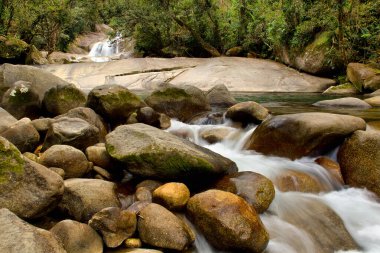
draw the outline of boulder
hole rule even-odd
[[[89,93],[87,102],[87,106],[91,108],[111,123],[116,124],[123,123],[127,120],[131,113],[136,112],[140,108],[147,106],[138,96],[131,92],[127,88],[117,85],[103,85],[95,88]]]
[[[134,195],[134,196],[137,201],[146,202],[152,202],[152,194],[150,190],[148,188],[144,187],[137,187],[136,191]]]
[[[55,167],[62,168],[65,172],[65,179],[72,178],[79,178],[83,176],[89,172],[92,168],[92,163],[89,162],[83,152],[71,146],[65,145],[53,145],[44,152],[40,157],[40,163],[47,167]]]
[[[374,107],[380,107],[380,96],[375,96],[370,98],[364,99],[364,103],[365,102]]]
[[[25,60],[29,47],[29,46],[25,41],[18,39],[14,37],[8,37],[0,36],[0,63],[9,62],[25,64]]]
[[[151,177],[174,181],[181,180],[199,182],[204,180],[209,181],[213,179],[217,176],[232,172],[237,171],[236,164],[230,160],[219,155],[205,148],[196,145],[189,141],[180,138],[171,134],[150,126],[139,123],[138,124],[126,125],[120,126],[106,136],[106,147],[108,152],[112,157],[126,165],[126,168],[133,174],[145,177]]]
[[[228,192],[217,190],[210,190],[197,194],[191,197],[187,205],[187,213],[197,227],[211,244],[216,248],[223,251],[246,252],[253,252],[258,253],[264,251],[269,241],[269,236],[264,227],[259,216],[251,206],[240,197],[234,194]]]
[[[253,172],[248,171],[244,172],[240,172],[230,175],[226,176],[221,179],[216,183],[215,188],[221,190],[230,192],[235,194],[241,197],[255,209],[258,213],[262,213],[266,211],[275,197],[275,189],[273,183],[269,179],[265,177],[260,174]]]
[[[78,221],[88,222],[94,214],[108,207],[119,207],[120,203],[114,190],[116,186],[114,183],[97,179],[68,179],[64,181],[65,189],[63,197],[59,205],[60,209],[67,212]]]
[[[4,253],[27,253],[36,252],[63,253],[67,253],[61,244],[52,233],[43,229],[38,228],[31,225],[22,220],[9,210],[5,208],[0,208],[0,251]]]
[[[257,127],[246,144],[244,148],[255,150],[263,154],[280,156],[294,159],[311,154],[320,153],[330,150],[343,141],[345,137],[350,135],[357,130],[363,130],[367,127],[364,120],[354,116],[325,113],[316,113],[302,113],[296,114],[275,116],[265,121]]]
[[[209,102],[211,106],[225,108],[231,107],[237,103],[233,96],[231,94],[228,89],[224,84],[220,84],[215,86],[208,91],[207,90],[206,97]]]
[[[347,76],[349,80],[358,90],[362,91],[365,82],[367,81],[367,85],[370,78],[374,77],[376,74],[376,70],[364,64],[358,63],[349,63],[347,66]]]
[[[203,130],[200,132],[200,136],[209,143],[212,144],[219,142],[222,142],[228,135],[232,133],[233,130],[231,128],[225,127],[220,127],[216,128],[212,128]]]
[[[23,153],[28,151],[32,152],[36,149],[39,144],[40,136],[37,130],[33,126],[30,122],[30,119],[24,118],[8,128],[8,129],[0,133],[0,137],[1,136],[5,138],[12,143]]]
[[[99,137],[99,129],[86,121],[79,118],[75,118],[64,117],[53,120],[46,135],[42,150],[43,151],[47,150],[50,147],[58,144],[69,145],[79,149],[84,150],[89,146],[93,145],[100,142]]]
[[[345,141],[340,148],[338,154],[338,160],[344,180],[349,186],[366,188],[380,196],[380,132],[376,131],[356,131],[352,136],[345,140]]]
[[[103,240],[108,248],[114,248],[120,246],[123,242],[125,240],[133,235],[136,229],[137,221],[136,214],[125,210],[121,210],[120,208],[116,207],[111,207],[100,210],[101,211],[93,215],[93,216],[89,222],[89,225],[97,231],[103,236]]]
[[[145,243],[152,246],[172,250],[182,251],[188,248],[195,240],[195,233],[179,218],[165,208],[157,204],[152,203],[148,205],[140,212],[138,222],[138,230],[141,240]]]
[[[164,206],[170,210],[179,210],[186,206],[187,203],[190,197],[190,191],[185,184],[181,183],[180,183],[170,182],[172,183],[167,183],[161,186],[154,190],[153,194],[153,198],[154,202],[158,203]]]
[[[38,93],[33,88],[30,82],[20,81],[16,81],[4,94],[1,103],[2,107],[14,116],[15,118],[20,119],[24,117],[28,117],[33,119],[40,117],[40,102]]]
[[[324,94],[358,94],[359,92],[359,90],[354,87],[351,83],[344,83],[346,84],[335,85],[337,86],[332,86],[327,89],[322,93]]]
[[[103,243],[102,239],[93,228],[86,224],[71,220],[63,220],[56,224],[50,231],[62,244],[67,253],[103,253]]]
[[[314,176],[303,172],[292,170],[287,170],[282,173],[276,178],[275,183],[279,190],[283,192],[295,191],[299,192],[312,193],[318,193],[323,191],[323,187]]]
[[[33,45],[30,45],[29,49],[29,53],[28,51],[25,61],[25,64],[30,65],[40,65],[49,64],[48,60],[44,57],[42,53]]]
[[[319,107],[339,107],[350,108],[367,109],[371,108],[371,105],[370,105],[366,102],[358,98],[350,97],[347,97],[343,98],[329,100],[325,100],[314,103],[313,105]]]
[[[112,159],[110,155],[109,155],[107,151],[104,143],[99,143],[95,145],[87,147],[85,152],[88,159],[91,162],[95,165],[99,166],[105,169],[111,169],[112,167]]]
[[[242,123],[243,126],[247,126],[249,124],[259,124],[268,117],[269,113],[269,111],[264,107],[257,103],[253,101],[248,101],[246,102],[242,102],[235,105],[229,108],[226,113],[225,117],[232,120],[233,121]]]
[[[319,157],[314,161],[322,167],[326,169],[339,183],[344,184],[343,176],[342,176],[340,167],[338,163],[334,161],[327,157]]]
[[[376,70],[376,72],[377,74],[368,78],[364,80],[364,85],[363,83],[364,88],[368,90],[375,91],[379,89],[380,89],[380,70]]]
[[[233,57],[242,56],[243,51],[244,51],[243,47],[239,46],[235,46],[237,47],[233,47],[227,50],[225,55],[228,56]]]
[[[181,121],[185,122],[191,120],[195,116],[203,112],[211,110],[211,108],[205,96],[201,90],[193,86],[184,86],[183,88],[171,86],[168,85],[163,88],[155,91],[149,96],[144,100],[148,105],[158,112],[163,113],[167,115],[172,118],[175,118]]]
[[[5,110],[4,109],[0,107],[0,133],[7,129],[7,128],[11,126],[17,122],[17,119]]]
[[[68,85],[60,86],[53,87],[46,92],[42,101],[42,105],[45,111],[49,114],[53,116],[60,115],[66,113],[70,110],[79,107],[84,107],[86,103],[86,97],[84,93],[73,85],[72,84]]]
[[[138,110],[136,116],[137,123],[142,123],[162,129],[166,129],[170,127],[170,118],[164,114],[156,112],[153,108],[149,107],[143,107]],[[130,120],[129,118],[129,122],[131,123]]]
[[[47,213],[56,207],[62,196],[64,190],[62,177],[43,166],[23,157],[16,147],[5,139],[0,136],[0,208],[7,208],[22,218],[34,218],[39,217]]]

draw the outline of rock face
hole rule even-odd
[[[83,176],[87,173],[92,169],[92,165],[87,159],[83,152],[73,147],[66,145],[53,145],[42,154],[40,158],[40,163],[48,167],[55,167],[62,168],[65,172],[65,178],[79,178]]]
[[[40,140],[40,136],[38,132],[33,126],[30,122],[30,120],[25,118],[25,120],[21,120],[8,128],[8,129],[0,133],[0,135],[8,140],[12,143],[23,153],[28,151],[33,152],[38,145]]]
[[[161,204],[170,210],[178,210],[184,207],[187,203],[190,197],[190,192],[186,185],[182,183],[177,183],[171,182],[173,183],[168,183],[161,186],[154,190],[153,194],[153,198],[156,203],[160,203]]]
[[[187,210],[190,217],[206,238],[214,247],[221,250],[241,252],[263,252],[268,244],[269,236],[256,212],[240,197],[231,193],[218,190],[208,190],[208,191],[197,194],[190,199],[187,206]]]
[[[370,105],[366,102],[360,99],[352,97],[346,97],[344,98],[335,99],[329,100],[325,100],[317,102],[313,104],[314,106],[323,107],[337,107],[354,108],[367,109],[371,108],[371,105]]]
[[[62,178],[57,174],[51,171],[45,167],[23,157],[16,147],[0,136],[0,207],[9,209],[22,218],[33,218],[42,216],[53,209],[57,205],[61,198],[64,190]]]
[[[161,89],[155,91],[149,96],[145,100],[146,103],[155,110],[165,114],[172,118],[176,118],[181,121],[185,122],[191,119],[198,114],[210,110],[211,108],[205,96],[201,90],[195,87],[191,86],[184,86],[183,88],[168,86]]]
[[[380,133],[376,131],[356,131],[351,137],[346,140],[340,148],[338,154],[338,160],[341,167],[341,171],[346,184],[355,187],[364,187],[374,192],[380,197]]]
[[[326,113],[299,113],[301,114],[283,115],[273,117],[265,121],[260,125],[256,129],[244,147],[251,149],[261,153],[291,158],[294,159],[314,153],[322,152],[330,149],[342,142],[344,138],[348,136],[357,130],[363,130],[367,127],[364,120],[360,118],[352,116]]]
[[[152,203],[145,207],[140,213],[138,221],[138,230],[141,240],[145,243],[156,247],[175,250],[182,251],[184,250],[194,242],[195,238],[194,232],[179,218],[162,206]]]
[[[103,242],[100,236],[96,232],[96,231],[86,224],[71,220],[63,220],[56,224],[50,231],[63,245],[67,253],[103,253]]]
[[[257,103],[252,101],[247,101],[249,102],[245,102],[239,103],[229,108],[226,113],[225,117],[232,120],[236,122],[240,122],[245,126],[249,124],[259,124],[268,117],[269,113],[269,111],[264,107]]]
[[[231,94],[228,89],[224,84],[220,84],[215,86],[208,91],[207,90],[206,97],[209,102],[211,106],[226,108],[232,106],[237,103],[236,101]]]
[[[85,106],[86,102],[86,97],[84,93],[73,85],[67,85],[63,86],[57,86],[50,89],[45,93],[42,103],[43,107],[50,115],[55,116],[63,114],[74,108],[81,107]]]
[[[107,247],[114,248],[120,246],[123,242],[125,240],[133,235],[136,229],[137,223],[136,214],[125,210],[121,210],[120,208],[116,207],[110,207],[102,210],[94,215],[89,222],[90,226],[101,233],[104,241]]]
[[[0,248],[1,252],[6,253],[15,253],[13,252],[22,253],[38,252],[61,253],[67,253],[60,243],[56,239],[53,234],[48,231],[41,229],[35,227],[25,222],[19,218],[13,213],[7,209],[3,208],[0,211]]]
[[[267,178],[257,173],[248,171],[246,172],[240,172],[227,176],[226,176],[217,182],[215,188],[226,191],[236,194],[241,197],[249,203],[258,213],[262,213],[267,210],[275,196],[275,191],[273,183]]]
[[[66,211],[78,221],[88,222],[94,214],[107,207],[118,207],[120,204],[115,192],[114,193],[115,184],[107,181],[95,179],[69,179],[64,182],[65,187],[65,191],[61,202],[58,206],[65,211]]]
[[[136,112],[140,108],[147,106],[141,99],[127,89],[121,86],[115,85],[104,85],[95,88],[89,93],[88,97],[87,106],[93,109],[93,110],[112,123],[123,123],[127,120],[131,113]]]
[[[373,90],[373,91],[380,88],[380,84],[376,84],[375,80],[370,80],[373,78],[379,79],[379,77],[375,77],[376,75],[376,70],[364,64],[358,63],[349,63],[347,67],[347,76],[351,83],[361,91],[362,89],[363,88]],[[380,82],[380,80],[377,81]],[[366,82],[366,87],[365,85]]]
[[[204,179],[212,181],[213,177],[238,170],[235,163],[207,149],[198,146],[190,142],[158,129],[150,126],[138,123],[139,124],[126,125],[120,126],[106,136],[106,147],[109,154],[117,160],[125,164],[130,172],[136,175],[159,178],[167,180],[193,180],[198,181]]]

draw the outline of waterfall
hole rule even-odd
[[[90,52],[89,51],[89,55],[94,62],[103,62],[110,61],[112,56],[118,55],[120,53],[119,46],[122,37],[121,33],[117,33],[115,37],[112,39],[108,39],[104,41],[98,42],[93,45]]]
[[[274,182],[276,190],[276,196],[268,210],[260,216],[270,236],[270,241],[265,253],[314,253],[326,252],[319,241],[320,237],[328,241],[330,237],[339,236],[339,226],[334,223],[327,223],[331,218],[330,214],[335,212],[343,222],[346,229],[361,249],[360,251],[339,251],[339,253],[347,252],[354,253],[380,253],[380,204],[374,194],[362,189],[346,188],[323,168],[314,161],[316,157],[305,157],[294,161],[284,158],[263,155],[252,151],[242,150],[245,141],[255,129],[255,125],[244,130],[232,128],[228,122],[222,125],[189,125],[172,119],[172,126],[166,131],[190,140],[195,143],[231,159],[236,163],[240,171],[251,171],[262,174]],[[276,185],[276,179],[279,175],[288,170],[293,170],[305,173],[318,180],[324,190],[322,193],[281,192]],[[201,138],[200,133],[206,129],[213,129],[220,127],[229,127],[231,131],[221,143],[209,144]],[[200,253],[209,252],[219,252],[209,245],[202,235],[197,235],[196,251]],[[336,149],[329,157],[336,158]],[[322,216],[327,212],[326,219]]]

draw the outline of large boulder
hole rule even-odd
[[[103,243],[102,238],[98,235],[96,231],[86,224],[71,220],[63,220],[56,224],[50,231],[63,245],[67,253],[103,253]]]
[[[366,124],[364,120],[354,116],[325,113],[302,113],[298,114],[275,116],[265,121],[257,127],[246,144],[245,147],[267,155],[275,155],[294,159],[315,153],[319,153],[330,150],[340,143],[348,136],[357,130],[362,130],[366,129]]]
[[[172,118],[176,118],[184,122],[191,120],[195,116],[203,112],[211,110],[211,108],[205,96],[201,90],[193,86],[175,87],[169,85],[161,89],[155,91],[149,96],[145,100],[146,103],[155,110],[165,114]]]
[[[234,194],[228,192],[217,190],[208,190],[208,191],[197,194],[190,198],[187,207],[187,212],[196,226],[213,246],[220,250],[242,252],[252,252],[259,253],[264,251],[269,241],[269,236],[264,227],[259,216],[254,209],[240,197]]]
[[[233,96],[231,94],[228,89],[224,84],[220,84],[215,86],[208,91],[207,90],[206,97],[210,104],[212,106],[224,108],[227,108],[237,103]]]
[[[67,253],[60,243],[52,233],[43,229],[40,229],[29,224],[19,218],[13,213],[4,207],[3,207],[0,211],[0,251],[4,253],[24,253],[39,252],[43,253],[47,252],[52,253]]]
[[[347,67],[347,76],[349,80],[355,87],[361,91],[363,88],[373,90],[373,91],[380,88],[380,87],[377,88],[375,87],[379,85],[374,84],[370,80],[376,76],[377,71],[374,69],[364,64],[358,63],[349,63]],[[365,82],[368,85],[364,86]]]
[[[253,172],[248,171],[244,172],[240,172],[230,175],[224,177],[217,182],[215,188],[226,191],[236,194],[241,197],[249,203],[258,213],[262,213],[266,211],[275,197],[275,189],[273,183],[269,179],[265,177],[260,174]]]
[[[350,108],[367,109],[371,108],[371,105],[370,105],[366,102],[358,98],[350,97],[346,97],[342,98],[329,100],[325,100],[314,103],[313,105],[319,107],[339,107]]]
[[[91,108],[96,112],[106,119],[111,123],[115,124],[124,123],[132,113],[137,111],[138,109],[147,106],[138,96],[131,92],[127,88],[117,85],[103,85],[95,88],[89,93],[87,102],[87,106]]]
[[[16,147],[0,136],[0,208],[7,208],[22,218],[32,218],[39,217],[47,213],[56,207],[62,196],[64,189],[62,177],[43,166],[23,157]]]
[[[259,124],[268,117],[269,113],[269,111],[264,107],[257,103],[253,101],[248,101],[246,102],[242,102],[235,105],[229,108],[226,113],[225,117],[232,120],[233,121],[242,123],[243,127],[249,124]]]
[[[138,226],[138,231],[141,239],[144,243],[161,248],[182,251],[189,247],[195,240],[195,233],[189,228],[187,224],[168,210],[160,205],[152,203],[148,205],[139,213]]]
[[[341,167],[341,171],[346,184],[355,187],[363,187],[374,192],[380,197],[380,132],[376,131],[356,131],[351,137],[347,139],[340,148],[338,154],[338,160]]]
[[[126,125],[120,126],[106,136],[106,147],[109,154],[117,160],[125,164],[127,169],[133,174],[146,177],[152,177],[175,181],[180,180],[184,180],[189,181],[194,180],[198,182],[211,180],[217,176],[231,172],[238,171],[235,163],[228,159],[205,148],[196,145],[189,141],[182,139],[171,134],[150,126],[139,123],[138,124]]]
[[[94,214],[108,207],[119,207],[120,203],[114,190],[116,186],[114,183],[97,179],[69,179],[64,181],[65,189],[62,200],[59,205],[60,209],[67,212],[78,221],[88,222]]]

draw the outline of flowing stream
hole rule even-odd
[[[380,253],[380,204],[374,194],[362,189],[348,188],[335,179],[328,171],[314,162],[315,157],[305,157],[294,161],[284,158],[263,155],[242,149],[245,142],[255,129],[255,126],[250,126],[243,130],[232,128],[228,122],[221,125],[189,125],[172,119],[172,126],[167,130],[171,133],[185,137],[195,143],[231,159],[236,163],[240,171],[252,171],[263,175],[270,179],[276,185],[276,178],[282,173],[288,170],[299,171],[316,178],[324,190],[324,192],[317,194],[297,192],[282,192],[276,187],[276,196],[268,210],[260,216],[270,236],[270,241],[265,253],[316,253],[329,252],[325,247],[330,244],[334,244],[338,241],[344,243],[345,239],[342,226],[334,219],[335,213],[340,217],[349,233],[359,247],[360,251],[338,251],[339,253],[346,252],[355,253],[353,252]],[[231,132],[222,142],[210,145],[200,137],[200,132],[206,129],[215,129],[219,127],[229,128]],[[219,252],[209,245],[202,235],[198,235],[196,242],[196,251],[200,253]],[[336,151],[329,155],[331,159],[336,159]]]
[[[111,58],[109,57],[119,54],[119,44],[122,38],[121,34],[119,33],[112,39],[108,39],[104,41],[98,42],[93,45],[90,52],[89,53],[89,57],[90,55],[92,61],[97,62],[106,62],[111,60]]]

